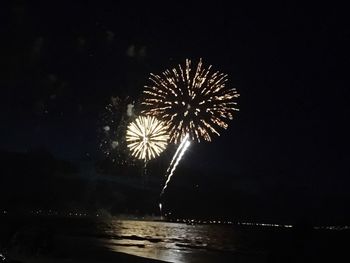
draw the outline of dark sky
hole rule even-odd
[[[23,153],[43,146],[57,158],[78,163],[93,163],[100,157],[97,132],[100,115],[111,96],[130,96],[137,100],[150,72],[160,72],[189,58],[196,60],[203,58],[204,62],[229,75],[229,85],[236,87],[241,95],[239,102],[240,111],[229,125],[229,129],[211,143],[194,144],[186,154],[181,168],[184,174],[198,174],[187,181],[178,174],[175,180],[202,189],[198,196],[219,195],[217,200],[233,202],[239,211],[246,205],[257,214],[265,214],[258,208],[263,201],[265,211],[272,210],[312,211],[314,217],[327,215],[330,220],[342,222],[350,219],[349,213],[344,208],[349,200],[349,167],[350,159],[348,138],[349,102],[349,24],[344,7],[332,5],[326,6],[283,4],[269,5],[265,3],[225,5],[219,4],[178,4],[174,2],[160,5],[134,3],[116,5],[116,1],[72,4],[52,3],[31,4],[25,1],[14,1],[3,8],[1,62],[4,66],[1,75],[0,150]],[[176,195],[176,187],[169,189]]]

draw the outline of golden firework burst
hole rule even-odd
[[[131,152],[133,156],[139,159],[143,159],[146,162],[160,155],[161,152],[164,151],[167,145],[169,137],[167,130],[168,127],[163,122],[158,120],[152,116],[139,116],[136,120],[130,123],[127,128],[126,136],[127,146]]]
[[[227,75],[219,72],[211,72],[211,66],[204,68],[201,59],[194,70],[191,66],[191,60],[187,59],[184,66],[178,65],[178,67],[170,70],[166,70],[159,75],[151,73],[149,79],[151,83],[145,86],[144,97],[142,104],[144,108],[142,113],[152,116],[156,116],[167,124],[169,128],[170,141],[176,143],[181,141],[188,133],[192,140],[197,140],[199,143],[202,138],[207,141],[211,141],[211,134],[220,135],[217,128],[222,128],[226,129],[228,127],[227,120],[231,120],[235,111],[238,111],[236,100],[239,96],[235,88],[226,88]]]

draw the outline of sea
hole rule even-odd
[[[55,242],[66,254],[76,250],[91,251],[96,248],[111,252],[119,252],[146,258],[176,263],[219,262],[349,262],[343,260],[348,257],[349,231],[338,230],[315,229],[307,226],[283,227],[226,224],[195,224],[159,221],[137,220],[124,220],[113,218],[95,220],[78,218],[59,218],[51,219],[43,218],[39,220],[27,219],[27,224],[21,227],[22,233],[16,236],[28,236],[41,232],[55,237]],[[12,220],[12,228],[16,223]],[[337,261],[338,256],[343,261]]]
[[[99,231],[105,234],[105,238],[100,239],[101,245],[113,251],[122,252],[134,255],[170,262],[180,263],[199,262],[220,262],[226,259],[231,260],[242,257],[250,257],[249,262],[260,262],[258,261],[251,261],[255,258],[259,258],[264,252],[254,245],[250,243],[248,239],[244,237],[239,229],[228,226],[218,225],[206,225],[166,222],[156,221],[112,220],[100,225]],[[255,250],[249,249],[255,246]]]

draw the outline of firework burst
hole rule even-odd
[[[142,159],[146,162],[160,155],[161,152],[166,148],[167,144],[169,138],[167,130],[168,127],[162,122],[157,120],[154,116],[139,116],[135,121],[129,124],[127,130],[126,135],[126,139],[127,145],[133,156],[139,159]]]
[[[166,122],[169,127],[170,141],[176,143],[181,142],[187,133],[192,140],[196,140],[199,142],[202,140],[211,141],[211,134],[220,135],[218,131],[221,128],[226,129],[228,126],[227,121],[233,118],[234,112],[238,110],[236,100],[239,96],[235,88],[226,88],[227,75],[219,72],[211,72],[211,66],[204,69],[201,58],[196,68],[192,68],[191,64],[191,60],[187,59],[184,66],[178,65],[178,67],[162,72],[159,76],[151,73],[149,79],[151,84],[145,86],[144,97],[142,104],[145,109],[141,112],[147,115],[156,116],[160,119]]]

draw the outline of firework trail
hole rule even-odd
[[[173,164],[177,158],[182,149],[185,142],[188,138],[188,135],[186,135],[184,139],[180,144],[175,153],[170,163],[169,168],[168,166],[165,176],[166,178],[169,173],[171,169]]]
[[[160,155],[160,153],[164,151],[167,146],[168,139],[167,126],[163,122],[159,121],[154,117],[148,116],[139,116],[136,120],[130,123],[127,128],[126,137],[127,146],[131,152],[132,156],[145,161],[145,166],[148,161]]]
[[[186,134],[183,140],[179,146],[175,155],[174,156],[172,161],[168,168],[167,173],[167,179],[163,188],[160,194],[160,196],[162,196],[170,181],[174,172],[175,171],[178,164],[182,158],[187,149],[190,145],[189,136],[190,135]],[[169,175],[168,172],[168,171],[170,171]]]
[[[191,67],[191,60],[186,59],[186,63],[170,70],[166,70],[158,75],[151,73],[149,79],[151,83],[145,86],[143,102],[142,100],[143,109],[142,113],[148,115],[155,116],[169,124],[170,142],[178,143],[182,141],[186,134],[189,134],[191,140],[200,142],[202,140],[211,141],[211,134],[219,135],[218,128],[227,129],[228,125],[225,121],[233,119],[234,112],[238,110],[236,100],[239,96],[235,88],[226,88],[227,75],[219,72],[211,72],[211,66],[204,69],[201,58],[196,68]]]
[[[159,203],[159,208],[160,214],[162,217],[162,203]]]

